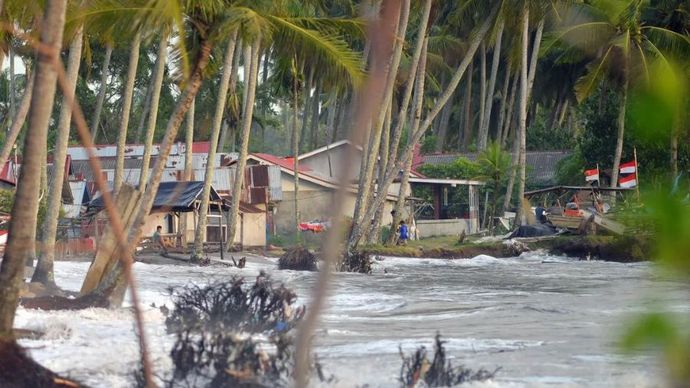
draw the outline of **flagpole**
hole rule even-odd
[[[597,173],[597,178],[598,176],[597,182],[597,186],[600,187],[601,187],[601,183],[600,181],[601,179],[599,167],[599,166],[598,162],[596,165]]]
[[[636,193],[638,201],[639,203],[640,199],[640,190],[639,192],[640,177],[638,164],[636,151],[636,147],[633,148],[634,156],[635,169],[636,179]]]

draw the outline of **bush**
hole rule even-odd
[[[440,334],[437,334],[435,338],[434,353],[433,361],[429,362],[426,348],[423,346],[417,349],[413,355],[406,357],[400,347],[400,354],[403,362],[401,368],[399,380],[403,387],[415,387],[421,380],[429,387],[444,387],[453,386],[472,381],[484,381],[494,377],[499,368],[491,372],[482,368],[476,372],[463,366],[453,367],[450,361],[446,359],[446,353]]]
[[[307,248],[301,247],[296,247],[287,250],[280,258],[278,262],[278,268],[282,270],[286,269],[306,271],[317,271],[317,259]]]
[[[251,286],[246,286],[243,278],[234,277],[228,282],[217,282],[205,286],[189,285],[173,292],[174,309],[166,320],[166,326],[169,333],[175,333],[176,340],[171,353],[173,364],[173,375],[167,386],[201,386],[218,387],[241,386],[270,387],[291,385],[294,362],[292,340],[288,333],[304,315],[304,307],[294,309],[295,293],[282,285],[273,283],[267,274],[262,272]],[[268,334],[268,340],[261,343],[250,335],[258,333]],[[265,347],[276,349],[269,354]]]

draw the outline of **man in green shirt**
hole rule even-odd
[[[159,247],[162,252],[163,253],[167,253],[167,248],[166,248],[161,236],[162,226],[158,225],[156,229],[156,232],[153,234],[152,239],[154,246]]]

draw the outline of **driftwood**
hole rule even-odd
[[[0,386],[6,388],[42,387],[49,388],[73,388],[82,386],[78,382],[58,375],[37,363],[30,357],[26,353],[13,339],[0,339]]]
[[[278,268],[282,270],[285,269],[307,271],[317,271],[316,257],[306,248],[302,247],[296,247],[287,250],[280,258],[278,264]]]
[[[109,307],[109,302],[107,297],[100,293],[91,293],[86,295],[75,298],[69,298],[61,296],[47,296],[31,298],[24,298],[20,299],[20,305],[28,309],[38,309],[50,311],[57,310],[80,310],[93,307],[99,308],[105,308]]]

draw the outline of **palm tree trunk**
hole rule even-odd
[[[466,84],[464,112],[464,122],[462,140],[462,149],[467,150],[470,144],[471,140],[471,129],[473,120],[472,115],[472,97],[473,75],[474,70],[473,67],[473,62],[470,62],[468,73],[468,75],[465,80]]]
[[[233,77],[232,70],[233,59],[237,37],[237,30],[235,30],[229,39],[224,58],[222,75],[220,83],[210,140],[210,143],[199,212],[199,219],[195,233],[193,260],[201,259],[203,255],[203,244],[206,238],[207,221],[210,195],[215,166],[216,153],[226,101],[228,93],[230,78]]]
[[[610,187],[618,187],[618,179],[623,147],[625,130],[625,120],[628,92],[629,80],[627,72],[627,63],[624,71],[624,77],[622,94],[621,98],[619,114],[617,120],[617,125],[618,127],[616,145],[613,164]]]
[[[373,175],[379,148],[385,118],[387,109],[391,102],[398,70],[402,54],[403,43],[407,28],[410,8],[410,0],[403,0],[401,6],[401,11],[398,21],[398,26],[396,30],[397,37],[394,48],[393,56],[388,64],[383,99],[375,117],[374,124],[371,131],[369,145],[367,152],[363,153],[360,179],[353,217],[353,234],[355,230],[360,231],[368,229],[368,225],[373,216],[373,210],[367,219],[360,216],[367,213],[370,208],[365,207],[370,203],[370,198],[372,195]]]
[[[129,233],[128,248],[132,251],[125,257],[132,257],[133,251],[142,234],[142,229],[151,209],[173,144],[174,144],[177,132],[201,85],[204,71],[208,65],[212,44],[207,40],[202,40],[190,78],[186,83],[186,87],[180,96],[166,127],[165,133],[159,151],[159,155],[153,168],[148,188],[142,195]],[[127,284],[121,261],[107,274],[93,293],[106,296],[111,307],[121,306]]]
[[[390,138],[391,126],[392,104],[389,104],[384,122],[383,133],[378,154],[378,168],[376,182],[377,192],[376,196],[387,196],[388,193],[381,192],[381,184],[383,181],[389,157]],[[371,228],[368,234],[368,244],[379,243],[381,220],[385,204],[385,200],[381,205],[377,207],[372,221]]]
[[[62,205],[62,193],[64,180],[67,150],[72,113],[72,104],[63,99],[58,123],[57,136],[54,152],[53,169],[53,178],[48,193],[47,210],[42,229],[41,254],[38,260],[36,268],[32,278],[32,282],[39,282],[49,287],[55,287],[53,272],[57,231],[59,216]],[[80,26],[70,45],[67,69],[67,78],[70,90],[70,94],[74,94],[76,86],[80,64],[83,40],[83,27]]]
[[[45,162],[39,158],[26,158],[22,167],[12,210],[7,244],[0,270],[0,337],[11,337],[20,286],[23,280],[24,270],[24,263],[35,247],[35,235],[37,219],[40,174],[41,166]],[[40,42],[53,53],[38,52],[35,80],[29,119],[29,126],[24,145],[24,155],[41,155],[46,148],[47,140],[47,132],[54,101],[57,75],[54,65],[54,56],[60,52],[67,0],[47,0],[42,26]]]
[[[95,141],[98,131],[98,127],[100,122],[100,118],[104,102],[107,89],[107,84],[109,73],[109,66],[113,49],[113,45],[107,42],[101,77],[99,94],[97,98],[97,101],[92,124],[91,123],[92,135],[92,139]]]
[[[306,149],[306,144],[308,123],[311,104],[310,105],[311,98],[310,100],[311,91],[313,87],[315,72],[315,70],[312,66],[309,71],[309,75],[307,79],[306,86],[304,90],[304,103],[302,115],[302,125],[300,137],[300,149]]]
[[[316,85],[314,95],[312,101],[310,129],[310,148],[313,149],[317,148],[318,140],[318,136],[320,117],[320,99],[322,88],[322,82],[316,79]]]
[[[518,86],[519,78],[520,78],[517,73],[513,78],[513,82],[512,82],[510,99],[507,110],[506,115],[506,120],[503,128],[502,133],[501,144],[505,147],[513,122],[514,114],[514,108]]]
[[[148,121],[146,136],[145,147],[142,162],[139,185],[139,190],[144,191],[147,184],[150,164],[152,145],[156,127],[160,96],[165,69],[167,50],[167,40],[168,34],[164,33],[161,37],[159,45],[158,54],[156,61],[156,66],[151,99],[151,109]]]
[[[239,38],[238,37],[235,46],[235,52],[233,56],[233,60],[232,71],[233,76],[231,77],[229,89],[229,95],[234,97],[230,100],[232,105],[231,112],[235,112],[237,101],[236,93],[237,77],[239,66],[242,54],[242,46],[239,42]],[[235,131],[236,133],[236,128],[230,128],[229,125],[225,125],[221,137],[220,143],[224,148],[227,144],[229,135],[233,133],[233,140]],[[231,148],[234,153],[235,145],[234,139]]]
[[[14,118],[16,110],[15,92],[16,88],[15,65],[15,52],[12,45],[11,40],[8,46],[9,56],[9,100],[9,116]]]
[[[427,57],[427,50],[428,38],[424,40],[421,57],[421,61],[417,70],[415,86],[414,119],[411,127],[410,134],[414,133],[418,130],[421,120],[421,116],[423,108],[424,91]],[[396,236],[395,232],[398,225],[402,219],[402,214],[405,204],[405,200],[409,183],[410,172],[412,164],[412,158],[409,157],[403,168],[403,173],[400,185],[398,196],[394,210],[390,233],[386,243],[390,245],[394,243]],[[408,136],[408,145],[411,140]]]
[[[436,142],[435,148],[436,152],[442,152],[445,144],[452,110],[454,104],[454,100],[452,97],[446,104],[441,112],[439,123],[438,122],[439,127]]]
[[[248,75],[247,92],[247,103],[245,107],[242,122],[242,139],[232,195],[231,201],[230,218],[230,222],[228,234],[228,247],[232,246],[235,237],[237,220],[239,215],[239,208],[241,196],[241,191],[244,180],[244,175],[248,154],[249,139],[251,130],[254,104],[258,71],[258,64],[259,60],[258,56],[260,45],[260,40],[257,40],[253,45],[245,47],[245,63],[250,62]]]
[[[10,156],[20,132],[25,122],[26,118],[31,102],[35,76],[30,72],[30,68],[27,67],[27,72],[28,82],[23,93],[18,109],[12,120],[12,123],[4,144],[0,153],[0,168],[3,168]]]
[[[481,135],[481,127],[483,118],[485,114],[486,106],[486,91],[487,87],[486,72],[486,43],[482,42],[480,49],[480,94],[479,121],[477,137],[477,146],[480,147]]]
[[[298,75],[296,70],[296,66],[293,61],[293,91],[292,89],[293,97],[292,122],[292,151],[293,159],[294,181],[293,185],[294,197],[294,214],[295,240],[297,244],[301,244],[301,236],[299,227],[300,219],[299,194],[299,154],[300,132],[298,126]]]
[[[137,71],[139,56],[141,37],[141,33],[137,32],[131,46],[129,59],[128,70],[123,96],[121,119],[118,134],[116,157],[116,165],[114,177],[114,192],[118,192],[123,182],[124,176],[124,162],[126,141],[135,81]]]
[[[496,141],[500,144],[502,144],[503,134],[502,132],[505,120],[509,97],[508,95],[511,77],[510,70],[510,66],[506,63],[505,69],[504,84],[501,93],[501,104],[499,108],[499,119],[497,124]]]
[[[397,116],[396,125],[392,132],[392,138],[390,148],[390,157],[391,163],[397,159],[398,155],[398,150],[405,127],[410,103],[414,89],[420,61],[422,57],[422,51],[428,31],[428,22],[431,10],[432,0],[425,0],[418,29],[419,31],[416,39],[414,52],[410,64],[409,75],[402,98],[399,111]]]
[[[386,178],[382,186],[382,191],[387,192],[388,188],[398,174],[396,168],[406,165],[413,155],[414,148],[429,127],[444,105],[450,98],[456,89],[479,46],[493,23],[499,8],[496,4],[490,14],[484,21],[471,40],[466,54],[456,70],[447,87],[438,99],[436,105],[427,116],[416,132],[411,133],[410,141],[405,149],[402,153],[403,156],[398,163],[391,163],[386,172]],[[361,239],[364,230],[359,223],[355,223],[346,249],[350,252],[355,248]],[[380,206],[385,196],[377,197],[373,207],[368,209],[362,219],[371,219],[375,207]]]
[[[509,174],[509,178],[506,189],[506,193],[504,197],[503,210],[509,210],[512,198],[517,170],[516,166],[518,165],[519,161],[519,144],[518,131],[514,131],[514,137],[511,150],[511,166]],[[510,131],[510,126],[507,126],[506,131]],[[516,75],[515,79],[519,79],[519,75]]]
[[[524,221],[521,219],[525,216],[520,202],[524,196],[524,192],[526,173],[526,126],[527,114],[528,92],[528,60],[529,38],[529,11],[526,4],[523,11],[522,30],[521,74],[520,93],[518,142],[519,146],[518,170],[518,203],[516,217],[517,225],[523,225]]]
[[[501,20],[499,24],[493,52],[492,65],[487,95],[486,98],[484,116],[482,117],[480,134],[479,149],[482,150],[486,148],[488,141],[491,116],[493,105],[494,93],[499,66],[500,62],[502,39],[504,28],[504,24]]]
[[[146,126],[146,120],[148,116],[150,111],[152,90],[153,90],[153,83],[155,80],[155,73],[153,76],[147,86],[146,91],[144,97],[144,106],[141,113],[137,127],[136,126],[137,130],[135,134],[134,141],[136,143],[140,142]]]
[[[194,128],[195,106],[195,99],[193,99],[191,104],[187,113],[185,139],[185,161],[183,175],[183,180],[187,182],[192,180],[193,164],[193,146]],[[187,246],[187,215],[181,217],[179,231],[177,232],[181,234],[181,244],[185,250]]]

